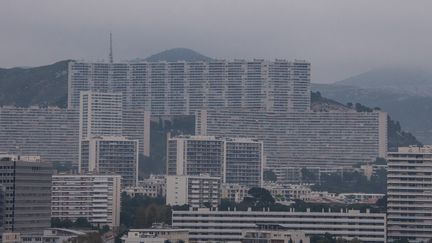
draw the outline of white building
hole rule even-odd
[[[81,92],[80,97],[80,119],[79,134],[81,140],[89,139],[95,136],[122,136],[123,120],[122,93],[113,93],[91,92],[87,91],[85,92]]]
[[[239,138],[229,138],[209,136],[180,136],[168,139],[167,150],[167,175],[198,175],[203,173],[207,173],[215,177],[220,177],[223,183],[244,185],[252,187],[256,186],[260,187],[262,183],[263,167],[264,162],[263,151],[263,143],[255,139]]]
[[[129,139],[135,140],[139,140],[140,144],[139,152],[149,157],[150,127],[150,113],[139,109],[127,109],[124,105],[123,101],[124,97],[122,92],[95,92],[85,91],[80,94],[79,131],[79,135],[80,141],[90,139],[96,136],[123,136]]]
[[[21,108],[10,106],[2,106],[0,109],[0,151],[12,154],[27,155],[36,155],[40,156],[42,160],[47,162],[78,165],[78,145],[79,125],[78,112],[74,110],[70,110],[54,107],[42,108],[35,106],[27,108]]]
[[[221,187],[221,198],[226,199],[228,199],[237,203],[239,203],[243,201],[245,197],[248,197],[249,195],[248,191],[250,190],[250,187],[242,185],[236,184],[222,184]]]
[[[255,230],[258,224],[277,224],[282,226],[288,231],[303,231],[306,236],[318,235],[322,235],[327,232],[333,235],[337,238],[343,238],[349,240],[356,238],[364,242],[386,242],[386,213],[379,213],[361,212],[357,210],[352,210],[337,212],[298,212],[292,211],[288,212],[258,211],[210,211],[207,209],[201,209],[197,211],[173,211],[172,220],[172,226],[175,227],[188,230],[191,242],[202,242],[221,241],[240,242],[242,239],[242,232],[246,230]]]
[[[189,243],[189,234],[187,230],[181,229],[170,228],[162,227],[154,227],[147,229],[130,229],[127,234],[121,237],[122,243],[164,243],[169,240],[171,243],[178,243],[182,242],[185,243]]]
[[[208,175],[203,174],[198,176],[167,176],[167,190],[166,205],[189,205],[190,208],[197,208],[208,207],[215,208],[219,205],[220,201],[220,177],[212,177]]]
[[[388,237],[391,241],[402,238],[406,238],[411,242],[426,242],[432,238],[432,168],[432,145],[421,147],[403,147],[399,148],[398,152],[389,152],[387,158],[388,171],[387,178],[387,208],[388,218],[387,225]]]
[[[150,177],[139,181],[137,186],[133,186],[125,188],[124,190],[129,196],[133,197],[136,195],[141,195],[155,198],[158,197],[166,197],[166,176],[164,175],[150,175]]]
[[[379,111],[369,112],[270,112],[239,109],[210,109],[197,112],[196,120],[196,134],[204,136],[248,137],[261,140],[264,144],[264,155],[266,159],[266,166],[277,174],[279,180],[286,180],[290,178],[281,178],[283,173],[279,173],[279,168],[292,167],[351,167],[356,164],[374,160],[378,157],[385,157],[387,149],[387,114]]]
[[[197,111],[205,107],[214,108],[228,107],[247,108],[256,108],[271,111],[305,111],[310,109],[310,63],[303,61],[297,61],[291,62],[284,60],[267,61],[257,59],[253,60],[237,60],[229,61],[219,60],[188,62],[181,61],[175,62],[106,63],[89,63],[73,61],[69,63],[68,78],[68,109],[78,109],[80,92],[85,91],[114,92],[124,92],[125,107],[133,109],[142,109],[150,111],[152,115],[192,115]]]
[[[116,227],[120,225],[120,207],[121,179],[120,175],[106,174],[59,174],[52,176],[52,191],[51,218],[58,218],[63,220],[67,219],[74,221],[78,218],[84,217],[93,225],[101,227],[105,225],[112,227]]]
[[[282,227],[278,228],[280,225],[264,225],[262,226],[258,226],[258,229],[243,230],[242,234],[242,238],[241,242],[244,243],[302,243],[310,243],[310,237],[306,236],[303,231],[288,231]]]
[[[126,187],[129,186],[136,186],[138,179],[138,150],[139,144],[138,140],[131,140],[124,137],[118,137],[103,136],[99,137],[95,137],[81,141],[81,145],[80,162],[79,167],[81,172],[115,173],[122,176],[122,186]]]

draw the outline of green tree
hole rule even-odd
[[[277,181],[277,177],[275,173],[271,170],[265,170],[263,174],[263,180],[266,181],[275,182]]]

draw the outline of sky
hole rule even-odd
[[[190,48],[207,56],[222,59],[248,59],[259,58],[270,59],[280,58],[290,60],[300,59],[310,61],[312,70],[312,83],[330,83],[377,68],[386,67],[412,67],[432,68],[432,1],[428,0],[407,1],[401,0],[227,0],[76,0],[2,0],[0,6],[0,67],[7,68],[18,66],[37,66],[53,63],[60,60],[71,59],[94,61],[108,58],[109,32],[113,33],[114,58],[118,61],[143,58],[167,49],[178,47]]]

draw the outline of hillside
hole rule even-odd
[[[67,60],[49,65],[31,68],[22,68],[0,69],[0,105],[12,105],[24,107],[34,105],[40,105],[44,106],[49,105],[64,107],[66,106],[67,98]]]
[[[381,68],[369,71],[334,83],[334,85],[341,86],[339,85],[356,87],[362,89],[366,89],[378,91],[384,91],[388,93],[394,93],[415,96],[423,96],[432,97],[432,71],[415,68]]]
[[[180,61],[207,61],[213,59],[211,58],[203,55],[193,50],[185,48],[173,48],[175,49],[170,49],[153,55],[144,59],[147,61],[167,61],[171,62]]]

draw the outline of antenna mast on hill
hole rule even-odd
[[[113,63],[113,57],[112,42],[112,34],[110,31],[110,40],[109,55],[109,62],[112,63]]]

